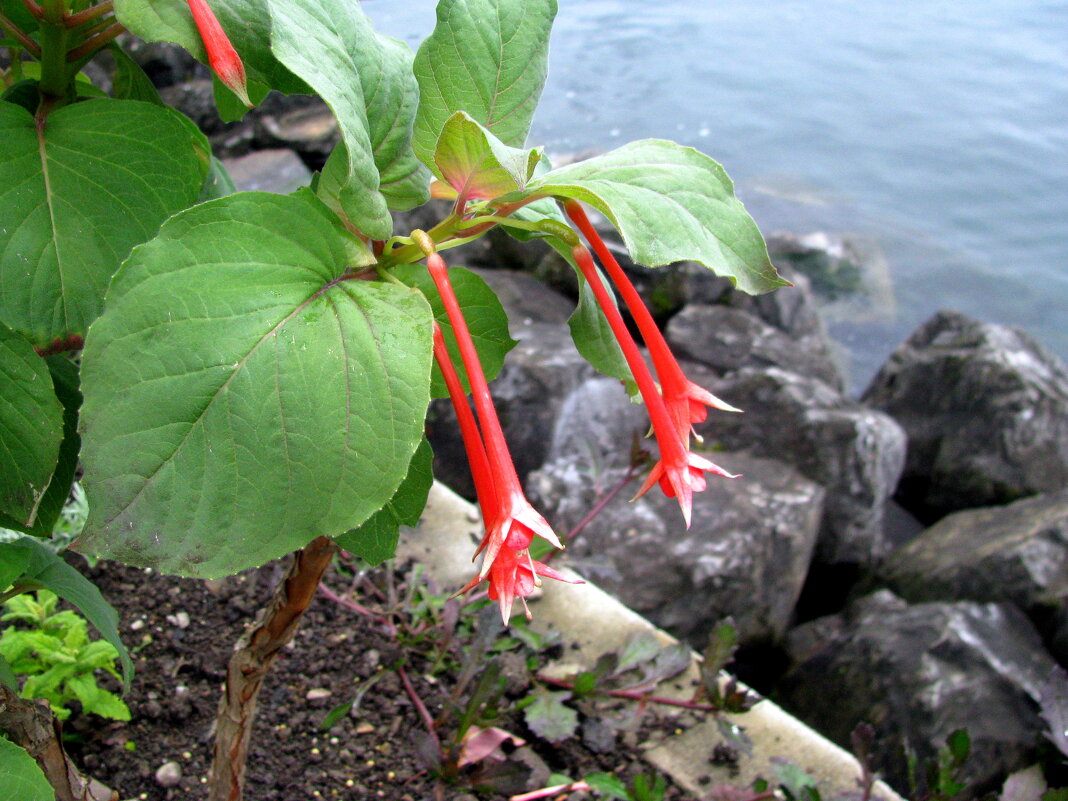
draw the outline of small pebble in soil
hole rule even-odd
[[[155,773],[155,780],[158,785],[165,788],[170,788],[178,785],[182,777],[182,768],[177,762],[169,761],[160,766]]]
[[[186,629],[190,624],[190,615],[184,611],[180,611],[174,614],[165,616],[167,621],[180,629]]]
[[[311,688],[305,695],[306,700],[311,701],[317,701],[329,698],[332,694],[331,690],[324,688]]]

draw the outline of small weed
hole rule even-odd
[[[16,674],[26,677],[20,694],[25,698],[42,698],[48,701],[56,717],[65,721],[71,714],[70,703],[75,700],[80,701],[83,711],[118,720],[130,720],[130,712],[125,703],[116,695],[98,685],[95,671],[102,670],[121,681],[115,665],[120,656],[112,645],[102,640],[89,641],[87,620],[72,610],[56,611],[58,597],[46,589],[32,594],[16,595],[3,603],[6,613],[0,616],[0,621],[23,623],[24,627],[7,626],[0,637],[0,653]]]

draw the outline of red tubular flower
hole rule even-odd
[[[705,421],[708,407],[734,412],[742,411],[718,398],[686,377],[640,296],[621,267],[588,218],[581,204],[569,199],[564,204],[565,211],[587,239],[619,291],[639,329],[651,356],[664,400],[670,415],[685,445],[695,423]]]
[[[513,604],[517,597],[523,605],[527,619],[531,617],[525,598],[537,587],[541,587],[541,578],[548,578],[569,583],[584,583],[580,581],[573,581],[552,568],[532,558],[526,548],[514,549],[505,545],[498,553],[485,577],[489,583],[488,595],[490,599],[499,603],[503,621],[507,624],[510,618]],[[475,587],[483,580],[483,576],[477,575],[456,594],[461,594]]]
[[[564,547],[544,517],[534,509],[525,497],[515,470],[476,350],[449,279],[446,266],[439,254],[432,253],[427,256],[428,270],[441,297],[458,344],[473,396],[492,482],[494,500],[491,505],[497,515],[492,519],[486,519],[487,533],[476,553],[485,552],[479,579],[486,577],[504,547],[517,552],[527,548],[535,535],[540,536],[558,548]]]
[[[245,71],[241,60],[222,27],[206,0],[187,0],[190,10],[208,55],[209,63],[222,82],[247,106],[252,107],[247,91]]]
[[[621,316],[614,304],[596,269],[592,256],[585,246],[579,244],[572,248],[572,255],[590,286],[620,346],[647,408],[660,451],[660,459],[635,497],[640,497],[657,481],[667,496],[678,499],[687,528],[690,524],[693,492],[704,491],[706,484],[703,472],[709,472],[725,477],[736,477],[708,460],[689,451],[685,436],[681,434],[673,417]],[[685,430],[690,430],[688,421]]]
[[[440,327],[435,320],[433,327],[433,352],[448,389],[451,401],[457,414],[462,437],[483,518],[488,529],[497,518],[496,492],[492,474],[480,433],[464,392],[460,380],[447,349]]]

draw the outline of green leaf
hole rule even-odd
[[[506,355],[517,343],[509,334],[507,316],[498,298],[481,277],[463,267],[451,267],[448,272],[452,286],[462,310],[488,382],[500,373]],[[391,274],[403,283],[421,291],[429,301],[435,317],[440,326],[453,362],[465,390],[470,391],[469,384],[452,328],[440,297],[425,266],[420,264],[404,264],[391,269]],[[448,397],[448,390],[436,364],[433,368],[431,390],[433,397]]]
[[[345,148],[333,154],[318,188],[325,201],[369,237],[387,240],[393,227],[388,208],[410,208],[428,200],[429,176],[411,151],[410,140],[419,91],[411,72],[412,55],[405,44],[377,35],[358,3],[336,0],[308,3],[297,0],[268,0],[274,20],[271,48],[279,60],[309,83],[336,113]],[[308,47],[309,37],[316,45]]]
[[[788,284],[776,272],[768,257],[763,237],[740,201],[734,195],[732,183],[721,166],[706,155],[673,142],[651,139],[634,142],[599,156],[553,170],[531,182],[528,192],[576,199],[593,206],[606,215],[621,234],[634,262],[653,267],[686,260],[695,261],[732,280],[739,289],[756,295]]]
[[[0,654],[0,682],[10,690],[17,693],[19,690],[17,677],[7,660]]]
[[[630,637],[620,651],[618,664],[614,672],[616,674],[622,673],[655,658],[661,649],[660,643],[652,632],[643,630],[636,633]]]
[[[2,543],[5,547],[22,549],[27,554],[27,565],[20,583],[49,590],[74,605],[79,611],[119,653],[123,667],[124,681],[128,685],[133,673],[133,665],[118,633],[118,615],[103,597],[95,585],[48,548],[32,538],[23,536],[9,543]]]
[[[207,168],[191,145],[190,133],[171,110],[134,100],[95,100],[66,106],[49,115],[39,135],[33,116],[17,105],[0,102],[0,287],[0,318],[39,346],[69,335],[83,335],[91,321],[99,314],[109,279],[133,246],[152,237],[165,218],[195,202]]]
[[[23,748],[0,736],[0,801],[55,801],[55,794],[44,774],[33,758]]]
[[[257,565],[303,546],[317,535],[336,535],[362,524],[395,494],[421,438],[429,395],[432,315],[423,296],[407,288],[352,279],[353,270],[374,258],[307,189],[292,195],[240,193],[193,207],[169,220],[154,240],[136,249],[112,282],[104,315],[94,325],[83,355],[83,456],[90,513],[78,550],[183,575],[215,577]]]
[[[155,86],[139,64],[120,46],[115,42],[108,46],[115,63],[115,69],[112,77],[113,89],[113,96],[117,99],[125,99],[143,101],[162,106],[165,104]]]
[[[340,547],[359,557],[373,567],[395,556],[400,526],[417,526],[424,509],[433,480],[432,462],[434,453],[425,437],[420,443],[413,456],[405,478],[390,501],[358,528],[349,531],[334,539]]]
[[[557,742],[574,735],[578,725],[578,716],[576,711],[562,703],[572,695],[568,691],[552,692],[538,689],[533,695],[533,700],[524,708],[524,717],[528,726],[536,735],[550,742]]]
[[[63,433],[63,409],[56,397],[47,364],[23,337],[0,323],[0,510],[24,526],[33,525],[38,509],[55,469]]]
[[[510,192],[523,190],[533,175],[542,155],[540,149],[520,149],[507,146],[465,112],[459,111],[447,120],[437,143],[434,155],[435,174],[451,185],[463,199],[492,199]]]
[[[226,123],[235,122],[243,118],[250,109],[235,93],[223,84],[213,72],[212,77],[214,101],[221,120]],[[246,92],[254,106],[262,102],[270,91],[269,87],[256,81],[246,80]]]
[[[236,193],[237,190],[232,178],[224,164],[212,155],[209,169],[200,193],[199,201],[203,202],[220,198]]]
[[[546,241],[575,271],[579,288],[579,299],[575,310],[568,321],[569,329],[577,350],[594,368],[606,376],[620,380],[628,394],[633,398],[639,397],[637,386],[621,349],[588,283],[572,257],[570,248],[556,237],[548,237]],[[607,280],[598,268],[603,283],[609,287]]]
[[[622,801],[632,801],[622,780],[611,774],[598,772],[587,774],[583,779],[594,791],[604,796]]]
[[[421,45],[415,58],[414,71],[419,83],[419,107],[413,135],[413,148],[423,162],[431,167],[438,139],[447,121],[456,111],[465,111],[506,145],[519,148],[524,144],[547,73],[548,39],[557,8],[556,0],[441,0],[437,6],[437,23],[433,32]]]
[[[0,541],[0,594],[6,590],[24,573],[29,561],[29,555],[25,549],[14,545],[8,541]]]
[[[45,359],[53,381],[56,395],[63,408],[62,440],[55,470],[47,489],[38,506],[36,519],[27,532],[34,536],[50,539],[56,524],[69,499],[78,464],[81,442],[77,429],[79,411],[82,400],[77,366],[64,354],[55,354]]]

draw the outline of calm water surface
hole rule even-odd
[[[550,59],[550,75],[530,140],[556,153],[615,146],[640,137],[665,137],[700,148],[724,164],[766,234],[781,229],[850,232],[872,239],[885,256],[893,282],[893,303],[871,319],[833,322],[831,331],[850,348],[852,386],[861,388],[897,342],[938,307],[955,308],[985,320],[1021,326],[1065,359],[1068,353],[1068,3],[1036,0],[906,0],[860,3],[850,0],[754,2],[750,0],[560,0]],[[432,0],[367,0],[365,8],[381,31],[416,44],[434,27]]]

